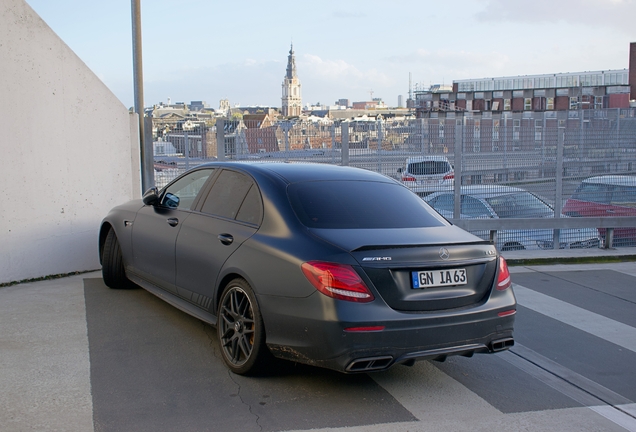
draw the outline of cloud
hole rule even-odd
[[[332,81],[347,82],[352,84],[361,83],[368,86],[372,84],[383,85],[389,85],[393,83],[392,79],[384,73],[380,72],[374,68],[363,71],[357,67],[341,59],[333,60],[324,60],[320,57],[315,55],[307,54],[302,57],[302,61],[298,66],[304,69],[303,74],[313,79],[334,82]]]
[[[475,78],[489,76],[498,76],[504,73],[511,62],[510,56],[495,50],[488,51],[444,50],[436,50],[418,49],[400,56],[389,57],[388,62],[405,67],[414,72],[417,81],[424,77],[427,84],[434,84],[449,83],[455,79]]]
[[[225,98],[229,98],[232,105],[240,103],[246,105],[269,105],[276,106],[280,105],[281,85],[285,71],[285,66],[282,62],[245,59],[240,61],[221,64],[216,66],[194,67],[190,66],[177,69],[165,70],[153,70],[151,77],[147,76],[145,82],[145,95],[146,105],[151,105],[166,100],[168,96],[174,101],[188,102],[192,100],[204,100],[214,108],[218,107],[218,100]]]
[[[353,12],[345,11],[339,10],[341,11],[335,11],[332,13],[332,17],[337,18],[345,19],[358,18],[363,18],[367,15],[366,14],[362,12]]]
[[[485,7],[475,15],[476,20],[483,22],[504,21],[515,23],[557,23],[561,22],[576,25],[588,25],[608,27],[618,31],[633,34],[633,19],[636,14],[636,0],[534,0],[530,2],[522,0],[483,0]]]

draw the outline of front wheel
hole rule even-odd
[[[219,306],[217,332],[224,362],[235,374],[246,375],[253,374],[262,370],[269,353],[265,344],[264,325],[254,293],[248,283],[244,279],[238,278],[231,281],[224,289]]]
[[[102,275],[105,285],[114,289],[122,289],[133,288],[134,284],[126,277],[121,250],[117,237],[113,229],[110,229],[105,240],[102,252]]]

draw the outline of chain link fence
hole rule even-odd
[[[216,118],[213,125],[203,122],[155,123],[152,129],[157,131],[154,147],[155,184],[160,188],[184,171],[199,164],[214,160],[308,162],[353,166],[381,173],[402,182],[449,219],[486,219],[636,216],[636,109],[614,109],[504,113],[455,113],[418,119],[383,116],[335,120],[320,118],[309,120],[274,120],[265,115],[233,119]],[[497,244],[503,249],[594,247],[606,238],[607,232],[603,229],[570,228],[554,232],[548,229],[499,231]],[[636,245],[636,228],[621,228],[611,232],[614,246]],[[492,234],[484,231],[475,233],[485,238]]]

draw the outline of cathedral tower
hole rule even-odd
[[[301,87],[300,82],[297,76],[294,53],[292,44],[289,52],[288,61],[285,78],[282,84],[282,114],[286,117],[300,116],[302,104],[301,97]]]

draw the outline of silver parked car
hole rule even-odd
[[[444,156],[431,155],[408,157],[404,168],[400,168],[396,171],[400,174],[402,183],[421,196],[426,196],[428,193],[448,187],[453,187],[454,183],[454,171],[452,166],[448,159]]]
[[[473,185],[461,187],[460,219],[479,218],[554,218],[553,208],[537,196],[523,189],[508,186],[496,185]],[[553,249],[553,229],[515,229],[497,231],[497,246],[501,251],[532,249]],[[559,248],[564,249],[586,248],[599,247],[600,240],[596,229],[586,228],[582,229],[562,229],[559,238]],[[454,190],[447,190],[435,192],[425,197],[425,201],[443,216],[452,219],[454,210]],[[476,231],[472,233],[484,239],[489,239],[489,231]]]

